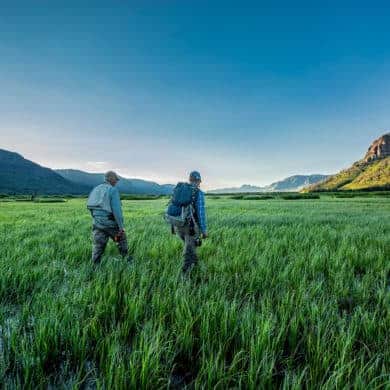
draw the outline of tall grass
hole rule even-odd
[[[294,388],[386,388],[390,383],[389,305],[390,259],[390,202],[388,198],[325,199],[294,202],[277,199],[263,201],[216,199],[209,203],[210,237],[199,250],[200,264],[189,279],[179,277],[181,245],[161,219],[166,199],[123,201],[129,243],[136,260],[131,266],[120,259],[112,242],[108,247],[102,265],[94,270],[90,263],[90,218],[85,209],[85,200],[70,200],[62,204],[4,203],[0,205],[0,384],[5,387],[34,387],[163,388],[202,387],[259,389],[275,387]]]

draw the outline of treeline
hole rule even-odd
[[[331,193],[329,194],[338,193],[381,193],[385,192],[385,193],[390,191],[390,187],[389,183],[384,185],[378,186],[374,186],[360,190],[352,189],[347,189],[336,191],[329,190],[321,188],[311,190],[312,193]]]
[[[68,194],[62,195],[37,195],[33,194],[28,195],[8,194],[0,194],[0,201],[21,201],[25,202],[48,203],[53,203],[66,202],[66,200],[75,199],[86,199],[88,195],[72,195]],[[170,197],[166,195],[152,195],[130,194],[121,194],[121,200],[152,200],[168,198]]]

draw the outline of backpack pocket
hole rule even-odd
[[[193,216],[192,210],[192,206],[190,204],[189,206],[185,206],[181,207],[181,212],[177,215],[171,215],[167,212],[165,215],[165,221],[170,224],[177,227],[183,227],[187,225]]]

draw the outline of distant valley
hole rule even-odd
[[[268,192],[327,191],[352,190],[390,189],[390,132],[373,141],[364,157],[347,168],[334,175],[313,174],[309,175],[294,175],[262,187],[245,184],[239,187],[216,189],[207,192],[211,194]],[[62,169],[54,170],[40,165],[23,157],[17,153],[0,149],[0,194],[61,195],[87,195],[93,187],[103,182],[103,173],[90,173],[73,169]],[[153,195],[167,195],[172,193],[174,185],[170,184],[161,185],[152,181],[130,178],[121,178],[118,187],[121,193],[126,194]]]

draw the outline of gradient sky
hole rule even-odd
[[[362,157],[371,141],[390,129],[390,3],[371,1],[290,1],[286,2],[204,1],[93,1],[94,8],[82,1],[1,1],[0,6],[0,148],[16,151],[43,165],[56,168],[76,168],[93,172],[116,168],[123,176],[151,179],[161,183],[174,182],[185,177],[190,170],[197,169],[203,174],[205,188],[211,188],[247,184],[263,185],[293,174],[334,173]]]

